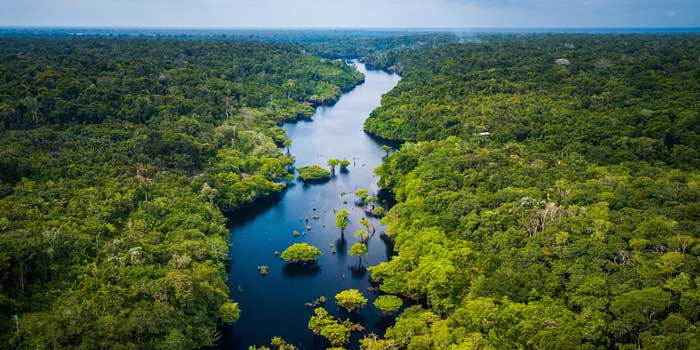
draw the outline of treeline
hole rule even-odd
[[[238,305],[229,300],[226,269],[228,232],[221,210],[228,211],[284,188],[292,159],[279,148],[289,143],[278,123],[312,114],[314,105],[334,102],[342,92],[361,82],[364,77],[346,64],[309,55],[295,45],[146,39],[3,38],[0,42],[0,340],[0,348],[109,349],[194,349],[213,344],[218,336],[218,326],[238,319]]]
[[[520,35],[481,37],[483,43],[447,46],[432,50],[392,52],[374,61],[384,67],[396,65],[404,78],[366,123],[367,130],[388,139],[408,141],[377,170],[381,186],[392,191],[399,203],[387,213],[388,234],[396,241],[397,257],[370,269],[382,291],[412,300],[416,305],[405,310],[383,336],[362,339],[362,349],[695,349],[700,343],[700,111],[700,35]]]

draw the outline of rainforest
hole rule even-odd
[[[560,32],[461,32],[441,30],[161,30],[0,28],[0,349],[464,350],[547,349],[613,350],[700,349],[700,35],[698,31]]]

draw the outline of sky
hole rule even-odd
[[[360,28],[407,28],[492,27],[509,28],[528,27],[533,28],[558,27],[700,27],[700,0],[320,0],[0,0],[0,26],[151,27],[267,28]]]

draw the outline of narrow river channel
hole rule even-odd
[[[382,317],[372,304],[377,295],[369,291],[369,272],[359,272],[350,268],[357,264],[357,258],[346,254],[349,247],[358,240],[352,234],[362,227],[358,221],[365,216],[363,209],[354,204],[356,199],[353,194],[357,189],[366,188],[373,194],[377,192],[377,179],[372,170],[381,164],[385,153],[379,144],[363,132],[363,123],[373,109],[379,106],[382,95],[391,90],[399,81],[399,76],[380,71],[367,70],[363,64],[354,61],[356,68],[366,75],[366,82],[345,94],[334,106],[318,108],[311,121],[292,123],[283,126],[292,141],[291,152],[295,156],[297,166],[318,164],[325,167],[329,158],[346,159],[352,161],[346,173],[340,172],[328,182],[322,184],[306,185],[298,180],[278,198],[260,203],[237,213],[232,219],[230,243],[231,261],[229,283],[232,298],[239,303],[242,310],[241,318],[224,337],[223,349],[246,350],[251,345],[268,345],[272,336],[279,336],[302,349],[324,349],[327,344],[308,330],[307,323],[314,309],[304,305],[322,296],[328,298],[325,307],[334,314],[346,318],[346,314],[337,310],[333,297],[340,291],[351,288],[359,289],[370,301],[358,315],[351,315],[351,319],[362,324],[366,330],[353,335],[350,348],[355,350],[359,336],[372,332],[380,334],[392,320]],[[273,253],[301,241],[317,246],[323,253],[317,269],[289,267]],[[376,227],[376,233],[368,242],[369,255],[363,260],[366,267],[389,259],[392,250],[379,236],[386,229],[375,219],[370,219]],[[334,210],[347,209],[351,214],[349,227],[342,242],[339,230],[334,226],[335,218]],[[269,274],[263,277],[256,268],[262,265],[269,266]],[[306,233],[294,238],[294,230]],[[338,252],[332,255],[332,244]],[[306,230],[306,217],[311,230]]]

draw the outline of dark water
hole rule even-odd
[[[373,109],[379,106],[382,95],[392,89],[399,82],[399,77],[379,71],[366,71],[362,64],[356,63],[357,69],[366,74],[366,82],[343,96],[335,106],[318,108],[312,121],[285,125],[285,129],[292,140],[291,152],[296,158],[296,166],[318,164],[324,166],[329,158],[347,159],[352,162],[347,173],[338,172],[332,180],[323,184],[307,185],[297,181],[279,198],[266,201],[236,215],[233,219],[230,254],[231,260],[229,283],[232,298],[240,304],[242,311],[241,318],[225,336],[223,348],[245,350],[251,345],[269,344],[271,337],[279,336],[303,349],[323,349],[327,344],[308,330],[307,323],[314,309],[303,305],[324,295],[328,300],[325,306],[333,314],[347,317],[336,308],[333,296],[343,289],[357,288],[370,300],[366,308],[351,318],[367,327],[363,334],[370,332],[381,333],[392,320],[382,317],[371,304],[377,295],[368,291],[370,273],[353,271],[358,259],[346,253],[350,246],[358,240],[352,234],[360,228],[359,219],[365,216],[363,210],[354,204],[356,198],[352,193],[360,188],[368,188],[372,194],[377,192],[376,178],[372,170],[381,164],[384,153],[380,145],[363,132],[363,123]],[[318,262],[318,268],[291,268],[273,254],[276,250],[281,252],[290,244],[304,242],[317,246],[324,253]],[[364,259],[366,266],[388,260],[392,250],[379,236],[385,230],[376,219],[370,219],[378,229],[368,244],[369,255]],[[340,230],[334,227],[335,217],[333,209],[347,209],[351,214],[344,241],[340,240]],[[293,231],[306,232],[306,216],[312,229],[303,236],[293,237]],[[260,265],[269,265],[269,275],[261,276],[256,268]],[[352,348],[356,348],[360,333],[352,337]],[[331,243],[336,246],[337,254],[331,254]],[[313,215],[318,215],[321,219],[313,220]]]

